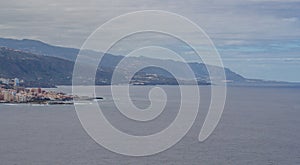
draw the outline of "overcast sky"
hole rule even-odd
[[[88,0],[84,1],[74,0],[27,0],[21,1],[13,0],[7,1],[1,0],[0,11],[0,37],[21,39],[25,38],[41,40],[51,44],[80,48],[83,43],[92,32],[105,22],[119,15],[139,10],[153,9],[170,11],[184,16],[196,23],[208,34],[216,45],[222,57],[225,66],[247,77],[277,80],[300,81],[300,0],[197,0],[189,1],[167,0],[163,1],[159,0],[142,0],[138,1],[126,0]]]

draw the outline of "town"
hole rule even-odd
[[[47,91],[43,90],[40,88],[27,88],[20,86],[20,82],[21,83],[25,82],[22,79],[21,81],[17,78],[12,79],[0,78],[0,103],[27,103],[48,104],[72,104],[72,101],[74,97],[72,95],[68,95],[64,93],[60,92]]]

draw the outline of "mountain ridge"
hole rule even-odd
[[[22,40],[16,39],[4,38],[0,38],[0,46],[23,51],[29,53],[37,54],[40,55],[51,56],[61,58],[68,60],[75,61],[78,53],[79,53],[79,49],[74,48],[70,48],[58,46],[54,46],[41,41],[29,39],[20,39]]]
[[[48,59],[48,62],[53,63],[59,64],[58,68],[63,68],[62,63],[66,63],[69,68],[59,70],[55,70],[55,75],[64,75],[65,80],[54,76],[55,80],[52,85],[71,85],[71,78],[69,78],[72,73],[73,66],[79,52],[79,49],[73,48],[69,48],[51,45],[40,41],[28,39],[17,40],[17,39],[0,38],[0,44],[1,50],[5,47],[11,51],[17,53],[29,54],[29,56],[34,55],[34,57],[40,58],[43,57],[43,60]],[[118,55],[105,54],[102,59],[101,63],[96,76],[96,85],[106,85],[110,84],[111,74],[123,57]],[[168,83],[172,84],[176,84],[175,80],[170,77],[170,74],[164,71],[157,68],[148,68],[140,72],[139,73],[139,81],[146,81],[145,85],[154,85],[159,84],[167,85]],[[238,85],[258,85],[268,83],[276,84],[277,83],[282,84],[287,82],[268,81],[252,79],[248,79],[234,72],[227,68],[224,68],[226,76],[226,80],[230,86],[231,84]],[[128,63],[140,63],[146,66],[150,63],[153,62],[164,64],[170,66],[173,70],[178,72],[178,69],[184,65],[172,60],[162,60],[154,59],[146,57],[131,57]],[[202,83],[207,85],[210,81],[209,75],[207,71],[207,67],[213,67],[213,69],[220,69],[219,67],[206,65],[202,63],[188,63],[194,72],[197,79]],[[157,73],[158,77],[155,79],[163,79],[168,81],[160,84],[157,80],[154,84],[148,82],[149,77],[145,77],[146,73],[153,74]],[[83,53],[88,53],[94,55],[101,55],[101,53],[93,51],[87,50]],[[0,71],[0,77],[5,74],[1,72],[8,72],[2,67]],[[126,77],[126,70],[122,70],[120,75]],[[42,63],[46,66],[51,66],[51,64],[40,61]],[[179,72],[185,79],[184,72]],[[38,66],[38,63],[33,63],[32,66]],[[55,61],[59,59],[63,61],[60,63]],[[50,57],[55,58],[49,60],[49,56]],[[65,73],[59,73],[59,71],[63,71]],[[25,73],[20,72],[21,76]],[[34,77],[37,81],[38,76]],[[40,70],[46,73],[46,70]],[[95,59],[88,59],[92,61]],[[45,79],[50,78],[46,76]],[[17,66],[21,64],[15,64]],[[35,70],[39,70],[37,67]],[[40,73],[36,75],[41,75]],[[14,76],[19,76],[15,74]]]

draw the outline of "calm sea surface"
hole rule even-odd
[[[200,110],[195,123],[188,133],[181,141],[171,148],[156,155],[144,157],[132,157],[120,155],[107,150],[93,141],[86,133],[80,123],[73,105],[53,105],[49,106],[37,105],[22,105],[0,104],[0,165],[71,165],[128,164],[164,164],[168,165],[175,164],[217,164],[270,164],[286,164],[291,165],[300,164],[300,88],[272,88],[232,87],[228,88],[227,99],[224,112],[219,125],[210,137],[203,143],[198,142],[198,136],[210,102],[209,87],[200,87],[201,97]],[[110,92],[109,87],[97,87],[97,95],[106,97],[99,104],[108,120],[118,129],[134,135],[149,135],[164,129],[172,122],[178,111],[180,104],[180,92],[173,86],[165,86],[168,102],[163,113],[157,119],[147,122],[136,122],[121,115],[114,105]],[[145,108],[150,105],[147,91],[152,87],[133,87],[131,98],[138,108]],[[58,91],[72,92],[70,87],[58,87]],[[115,98],[116,101],[123,98]]]

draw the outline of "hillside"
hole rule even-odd
[[[66,84],[70,84],[72,76],[73,62],[57,58],[38,55],[33,54],[6,48],[1,47],[0,50],[0,77],[9,78],[13,78],[17,77],[20,79],[25,80],[25,86],[44,86],[48,87],[50,86]]]
[[[77,49],[49,45],[40,41],[24,39],[20,40],[0,38],[0,77],[9,78],[13,78],[17,77],[24,80],[26,86],[43,86],[48,87],[56,85],[71,85],[73,67],[79,50]],[[143,57],[132,57],[127,60],[127,66],[120,69],[120,78],[128,76],[128,70],[132,69],[139,66],[146,66],[153,63],[170,67],[170,71],[175,71],[179,76],[180,80],[185,80],[191,78],[186,76],[186,70],[183,69],[185,64],[180,62],[169,60],[162,60]],[[154,67],[148,67],[138,72],[130,82],[134,84],[155,85],[159,84],[168,85],[179,84],[170,73],[162,69]],[[98,85],[106,85],[110,84],[112,74],[117,65],[124,57],[108,54],[103,57],[99,66],[95,83]],[[226,80],[232,85],[237,86],[276,86],[281,85],[289,86],[296,84],[281,82],[247,79],[225,67]],[[189,63],[189,65],[195,74],[199,84],[209,84],[210,80],[206,67],[211,67],[209,68],[215,71],[219,71],[221,68],[214,66],[207,66],[201,63]],[[88,50],[84,51],[95,56],[102,55],[102,53]],[[93,58],[87,59],[87,63],[93,62]]]
[[[13,49],[20,50],[24,52],[30,53],[47,56],[62,58],[68,60],[75,61],[76,58],[79,51],[78,49],[61,47],[55,46],[50,45],[46,43],[40,41],[27,39],[20,40],[5,38],[0,38],[0,47],[5,47]]]
[[[0,47],[0,77],[7,78],[14,78],[16,77],[25,81],[25,86],[34,86],[51,87],[57,85],[71,85],[72,75],[74,64],[72,61],[66,60],[60,58],[38,55],[8,48]],[[159,68],[152,67],[148,67],[138,72],[130,82],[134,84],[155,85],[159,84],[164,85],[174,85],[178,84],[177,80],[168,72]],[[96,85],[106,85],[110,84],[111,79],[115,66],[113,63],[115,64],[119,62],[120,58],[113,58],[116,60],[111,60],[112,58],[104,58],[104,62],[110,59],[111,65],[109,68],[107,65],[99,68],[97,73],[96,80]],[[203,64],[190,64],[195,68],[195,72],[198,74],[199,84],[209,84],[208,74]],[[147,65],[148,62],[152,62],[156,59],[133,58],[128,60],[133,63],[137,63],[140,65]],[[167,61],[169,62],[164,62],[170,65],[174,65],[173,69],[180,67],[184,63],[176,63],[172,61]],[[121,78],[127,76],[127,69],[131,69],[129,68],[120,69],[119,74]],[[181,80],[183,80],[186,78],[182,75]],[[184,69],[183,72],[179,72],[179,75],[184,73]],[[88,82],[82,81],[83,84]],[[131,65],[132,67],[137,66],[135,65]],[[228,72],[233,75],[233,72]],[[201,66],[201,69],[198,67]],[[86,80],[85,78],[82,80]]]

